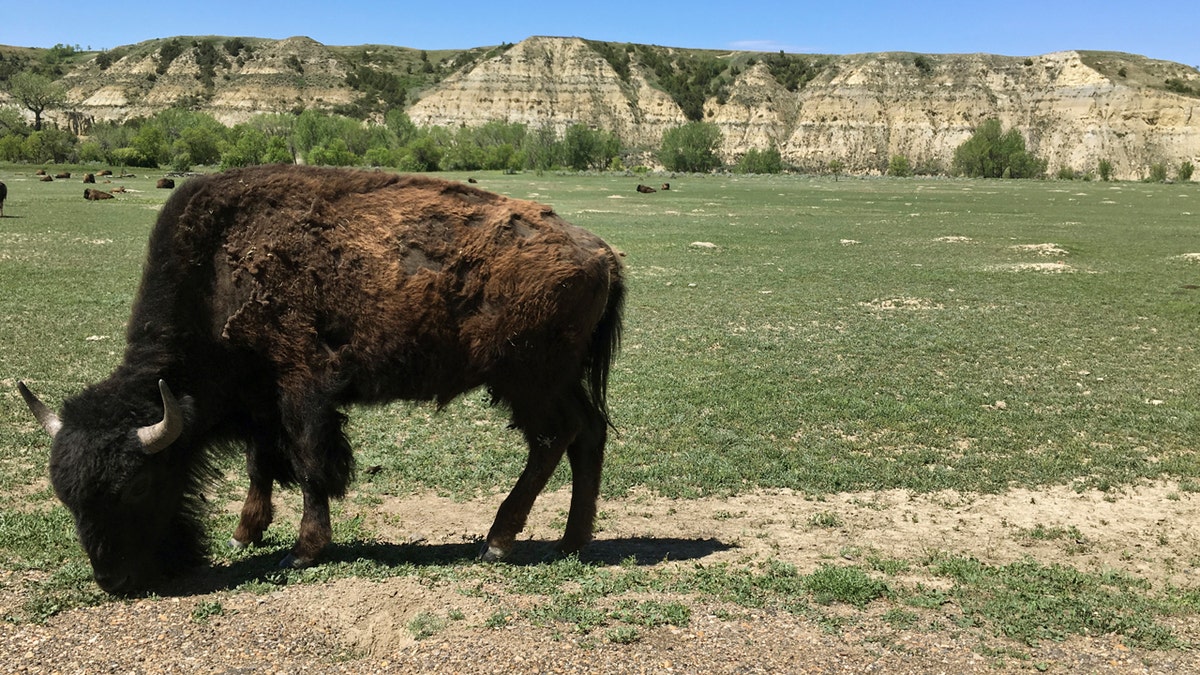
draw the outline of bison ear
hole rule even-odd
[[[147,454],[154,454],[163,450],[176,440],[182,434],[184,422],[184,412],[164,380],[159,380],[159,387],[164,409],[164,415],[162,420],[155,424],[139,428],[136,433],[142,445],[143,451]]]
[[[62,422],[56,413],[43,403],[26,386],[22,381],[18,381],[18,389],[24,400],[38,422],[50,437],[54,438],[62,426]]]

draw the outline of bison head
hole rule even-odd
[[[157,402],[140,405],[101,384],[66,402],[61,418],[19,382],[19,390],[39,423],[53,439],[50,460],[51,481],[57,495],[72,513],[80,541],[90,560],[96,581],[107,593],[126,594],[151,588],[160,578],[201,561],[204,556],[203,538],[195,510],[189,507],[190,472],[180,466],[180,459],[172,446],[184,431],[184,410],[163,381],[159,381],[161,408]],[[161,421],[139,425],[148,416]],[[158,409],[153,412],[145,410],[147,404]]]

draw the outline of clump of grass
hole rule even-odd
[[[414,616],[409,622],[407,628],[416,640],[422,640],[433,636],[442,631],[448,624],[448,620],[431,612],[423,611]]]
[[[888,594],[887,583],[871,578],[860,567],[852,566],[823,565],[805,579],[804,586],[812,592],[817,602],[824,604],[835,602],[842,602],[861,608],[873,600],[884,597]]]

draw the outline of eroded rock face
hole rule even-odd
[[[906,155],[914,167],[949,168],[955,150],[986,118],[997,117],[1005,128],[1016,126],[1024,133],[1028,149],[1047,160],[1051,173],[1061,167],[1094,171],[1101,158],[1112,162],[1116,178],[1140,178],[1155,161],[1173,166],[1200,158],[1200,99],[1112,80],[1084,63],[1077,52],[1063,52],[1025,59],[980,55],[929,56],[927,73],[912,66],[912,55],[858,55],[843,57],[799,92],[781,94],[752,69],[743,74],[735,87],[752,92],[735,95],[722,107],[709,102],[709,117],[725,131],[725,155],[732,156],[766,140],[776,142],[786,161],[815,170],[837,159],[850,171],[883,171],[892,155]],[[778,97],[789,94],[792,100],[782,104]],[[755,102],[753,92],[770,103]]]
[[[422,96],[407,112],[416,125],[477,126],[493,120],[522,123],[533,129],[548,124],[560,133],[570,125],[580,124],[613,131],[630,146],[658,145],[664,131],[687,121],[678,105],[664,92],[650,86],[641,72],[634,72],[626,84],[607,62],[581,39],[533,37],[515,45],[504,53],[478,64],[468,71],[456,73]]]
[[[721,99],[711,98],[705,104],[703,117],[723,131],[722,158],[731,163],[750,148],[780,148],[784,161],[808,170],[822,170],[837,161],[848,174],[884,172],[892,155],[904,155],[918,172],[950,169],[954,151],[983,120],[993,117],[1023,133],[1029,150],[1047,160],[1051,174],[1062,167],[1095,172],[1100,159],[1112,162],[1114,178],[1144,178],[1152,164],[1160,162],[1173,169],[1185,160],[1200,165],[1200,97],[1171,93],[1162,84],[1173,77],[1200,93],[1200,72],[1182,65],[1125,54],[1062,52],[1027,58],[986,55],[922,55],[890,53],[827,57],[815,78],[793,92],[781,85],[762,62],[737,70]],[[665,131],[688,120],[632,49],[629,74],[624,80],[596,50],[580,38],[533,37],[452,73],[423,92],[409,91],[408,115],[417,125],[472,126],[495,120],[563,130],[576,123],[615,132],[627,148],[642,151],[649,162]],[[155,54],[134,50],[102,70],[93,63],[83,64],[63,77],[73,109],[61,116],[71,128],[86,127],[89,120],[125,120],[184,103],[208,112],[227,125],[246,121],[255,114],[289,112],[306,106],[329,110],[359,97],[346,81],[354,65],[348,48],[330,48],[300,36],[279,41],[259,40],[253,52],[228,61],[206,80],[193,49],[186,49],[160,74]],[[713,53],[719,59],[737,56]]]

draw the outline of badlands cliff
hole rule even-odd
[[[720,91],[703,102],[701,118],[719,126],[724,136],[722,153],[729,162],[751,148],[779,147],[785,161],[807,170],[820,170],[837,161],[849,172],[881,172],[892,155],[904,155],[915,168],[931,171],[948,168],[954,151],[984,119],[994,117],[1023,131],[1029,149],[1047,160],[1051,173],[1062,167],[1093,172],[1102,158],[1112,163],[1116,178],[1135,179],[1145,176],[1152,164],[1200,163],[1200,73],[1193,67],[1126,54],[1070,51],[1035,56],[876,54],[811,57],[809,79],[785,83],[767,64],[774,54],[726,53],[617,44],[606,56],[598,44],[578,38],[532,37],[512,46],[433,54],[386,46],[328,47],[304,37],[278,40],[245,39],[254,48],[208,61],[196,46],[206,39],[183,38],[189,45],[164,68],[158,40],[113,51],[103,69],[94,57],[68,71],[62,79],[69,89],[69,118],[83,121],[124,120],[180,104],[208,111],[228,125],[264,112],[293,112],[311,106],[334,111],[352,105],[363,95],[347,83],[355,68],[387,69],[408,86],[405,109],[416,124],[455,127],[499,120],[562,129],[577,122],[615,132],[627,148],[645,154],[657,147],[664,131],[689,120],[664,83],[661,61],[687,54],[721,68]],[[623,65],[613,62],[614,53],[626,60]]]

